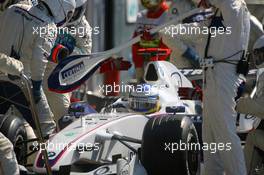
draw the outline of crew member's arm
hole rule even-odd
[[[171,49],[175,51],[179,52],[179,54],[189,60],[191,64],[195,67],[199,67],[199,58],[200,58],[197,52],[191,47],[184,43],[196,43],[200,42],[202,38],[204,38],[200,32],[195,32],[198,31],[202,31],[202,26],[206,25],[203,23],[199,23],[195,22],[195,23],[184,24],[172,25],[166,28],[159,33],[162,37],[163,42]],[[183,28],[186,32],[181,32],[180,33],[181,29],[183,31]],[[188,32],[186,31],[190,31],[192,32]]]
[[[255,94],[258,94],[257,97],[253,98],[245,97],[240,98],[237,103],[236,110],[237,112],[245,114],[249,114],[264,119],[264,107],[263,109],[264,103],[264,73],[262,73],[259,77],[257,87],[257,93]]]
[[[250,16],[250,35],[249,44],[248,51],[252,51],[253,49],[254,44],[257,40],[258,39],[262,36],[264,35],[263,27],[261,23],[255,16],[251,15]]]
[[[76,42],[76,46],[74,50],[74,53],[81,54],[90,54],[92,50],[92,34],[93,30],[91,26],[89,24],[85,16],[83,16],[80,22],[76,27],[80,32],[75,36]]]
[[[56,37],[58,37],[54,34],[49,32],[47,32],[45,36],[39,36],[37,35],[35,36],[32,50],[32,56],[30,66],[31,72],[31,76],[33,88],[33,92],[35,96],[40,96],[41,93],[42,83],[46,67],[47,62],[50,55],[55,42]],[[56,29],[55,25],[54,23],[54,28]],[[46,27],[48,26],[44,26],[42,27]]]

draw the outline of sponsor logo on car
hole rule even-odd
[[[62,78],[63,80],[67,78],[72,77],[77,74],[84,69],[85,66],[82,60],[80,63],[76,64],[73,66],[63,71],[62,71],[61,75],[62,73]]]

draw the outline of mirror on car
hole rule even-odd
[[[167,106],[165,110],[166,110],[166,113],[174,113],[172,114],[179,113],[184,113],[185,111],[185,106]]]

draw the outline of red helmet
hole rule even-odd
[[[142,5],[147,9],[154,9],[160,6],[165,0],[141,0]]]

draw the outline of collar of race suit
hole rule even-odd
[[[163,13],[169,9],[169,6],[165,3],[167,2],[162,2],[158,11],[154,12],[148,11],[147,13],[147,17],[150,18],[159,18]]]

